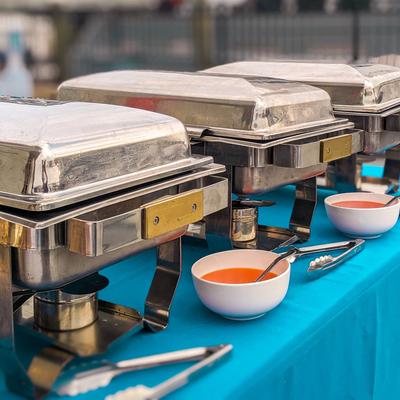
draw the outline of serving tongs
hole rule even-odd
[[[194,361],[199,361],[199,362],[152,388],[140,385],[124,390],[113,395],[108,396],[106,400],[125,400],[132,399],[139,400],[158,399],[186,384],[193,378],[195,374],[206,367],[209,367],[231,351],[233,347],[229,344],[206,347],[199,347],[142,357],[108,364],[102,367],[95,368],[75,374],[70,380],[58,387],[57,392],[58,395],[74,396],[107,386],[113,378],[124,373],[178,363]]]
[[[299,248],[292,246],[290,246],[286,252],[282,253],[268,265],[266,269],[257,277],[256,282],[260,281],[281,261],[285,259],[291,263],[292,263],[299,258],[311,254],[320,253],[324,253],[337,250],[345,249],[347,250],[335,257],[329,254],[316,258],[310,262],[307,272],[315,274],[327,272],[341,264],[361,251],[365,245],[365,240],[361,239],[354,239],[354,240],[324,244]]]

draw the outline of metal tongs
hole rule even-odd
[[[284,253],[280,253],[278,257],[274,260],[271,263],[255,281],[259,281],[281,261],[285,259],[292,263],[298,258],[311,254],[318,253],[323,253],[336,250],[348,249],[335,257],[329,254],[315,259],[309,263],[309,266],[307,272],[312,273],[323,273],[329,271],[360,252],[364,248],[365,240],[361,239],[356,239],[354,240],[318,245],[299,248],[292,246]]]
[[[158,399],[186,384],[193,378],[195,374],[204,368],[212,365],[232,350],[232,345],[228,344],[208,347],[199,347],[143,357],[108,364],[102,367],[91,369],[87,371],[75,374],[72,379],[57,389],[57,394],[62,395],[73,396],[103,387],[108,385],[115,376],[128,372],[147,369],[177,363],[195,361],[199,362],[156,386],[152,388],[140,385],[124,390],[113,395],[108,396],[106,400],[126,400],[130,399],[139,400],[143,400]]]

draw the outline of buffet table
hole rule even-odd
[[[169,396],[174,399],[244,399],[261,398],[277,400],[336,400],[343,399],[366,400],[396,400],[400,398],[400,347],[397,342],[400,337],[400,249],[399,244],[400,224],[382,238],[368,241],[364,251],[337,269],[317,280],[309,280],[306,275],[307,260],[300,260],[293,265],[291,281],[287,296],[281,305],[262,318],[247,322],[238,322],[226,320],[208,311],[197,298],[191,281],[190,268],[194,261],[209,253],[206,248],[187,245],[184,250],[184,270],[175,298],[170,325],[164,332],[153,334],[141,332],[114,348],[106,357],[112,360],[120,360],[196,346],[233,343],[234,349],[231,355],[192,383]],[[103,291],[105,299],[141,309],[153,273],[154,251],[148,251],[123,262],[116,268],[110,267],[103,272],[112,279],[110,286]],[[106,395],[136,384],[154,385],[182,369],[181,365],[127,374],[116,378],[107,388],[76,397],[80,400],[89,399],[103,399]],[[323,201],[330,192],[321,190],[313,225],[311,244],[347,240],[331,224],[326,217]],[[264,197],[277,200],[277,206],[262,211],[261,223],[280,224],[289,219],[293,189],[288,187]],[[6,391],[1,382],[0,399],[19,399]]]

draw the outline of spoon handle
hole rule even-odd
[[[281,254],[271,262],[263,272],[259,275],[255,281],[256,282],[260,282],[279,262],[283,260],[297,252],[297,248],[291,248],[286,252]]]
[[[396,201],[398,200],[399,196],[393,196],[388,202],[384,204],[384,207],[390,206],[391,205]]]

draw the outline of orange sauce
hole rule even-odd
[[[209,281],[218,283],[235,284],[239,284],[255,282],[257,278],[263,271],[262,269],[250,268],[228,268],[209,272],[202,276],[201,278]],[[277,276],[277,274],[272,272],[268,272],[262,280],[268,280]]]
[[[380,208],[384,206],[384,204],[382,203],[370,201],[361,201],[352,200],[348,201],[342,201],[333,203],[334,206],[337,206],[347,208]]]

